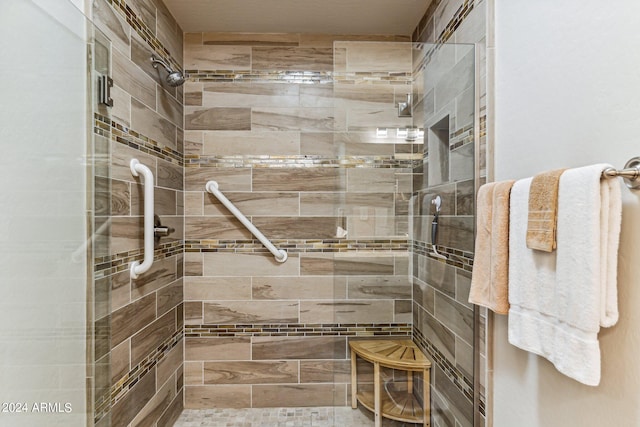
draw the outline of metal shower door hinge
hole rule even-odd
[[[113,100],[111,97],[111,89],[113,86],[113,79],[108,76],[104,75],[100,75],[98,78],[98,102],[109,107],[113,107]]]

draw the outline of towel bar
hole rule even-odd
[[[609,168],[605,169],[602,173],[603,178],[607,178],[622,177],[628,187],[632,189],[636,189],[640,188],[640,157],[634,157],[628,161],[625,165],[624,169],[620,170],[613,168]]]

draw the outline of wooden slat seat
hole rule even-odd
[[[375,426],[380,427],[382,417],[414,423],[421,423],[426,427],[430,426],[430,394],[429,383],[431,362],[411,340],[382,339],[378,340],[354,340],[349,343],[351,351],[352,385],[352,408],[356,409],[358,400],[366,408],[374,412],[375,416]],[[357,356],[374,364],[374,381],[373,390],[369,387],[363,387],[358,393],[357,380]],[[381,377],[381,367],[407,371],[407,385],[405,390],[401,390],[393,384],[382,386]],[[417,398],[413,393],[413,372],[422,372],[424,381],[423,401],[419,402]]]

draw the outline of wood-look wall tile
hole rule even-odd
[[[347,229],[349,238],[356,239],[403,238],[403,234],[399,229],[399,218],[393,216],[391,212],[382,212],[383,216],[377,216],[377,212],[373,212],[364,208],[362,216],[356,215],[347,217]]]
[[[351,369],[349,360],[300,360],[300,383],[350,383],[351,379]]]
[[[253,392],[252,399],[253,407],[261,408],[276,407],[297,407],[320,406],[343,406],[346,399],[346,387],[337,387],[331,384],[299,384],[297,385],[254,385],[252,388]]]
[[[177,266],[175,257],[168,257],[154,262],[146,274],[140,275],[138,279],[133,279],[131,283],[131,296],[134,300],[157,290],[173,282],[177,279]]]
[[[394,197],[393,193],[357,193],[349,192],[345,193],[341,192],[304,192],[300,194],[300,203],[301,215],[334,215],[338,216],[347,215],[370,216],[368,215],[386,216],[384,215],[392,216],[394,207]]]
[[[398,174],[404,172],[409,172],[402,169],[358,168],[352,168],[347,171],[348,186],[347,191],[360,192],[387,193],[393,193],[397,190]]]
[[[284,263],[278,263],[271,254],[267,253],[203,253],[203,261],[204,259],[203,272],[203,276],[245,276],[249,275],[254,276],[298,276],[300,262],[298,257],[293,254],[289,254],[288,260]]]
[[[296,33],[240,33],[218,32],[206,32],[202,34],[202,42],[206,45],[237,45],[260,46],[297,46],[299,43],[300,35]]]
[[[338,299],[342,299],[346,298],[346,279],[342,277],[334,277],[320,276],[318,277],[308,276],[306,277],[254,277],[251,284],[252,288],[252,299],[257,300],[295,300]]]
[[[412,118],[398,117],[397,111],[397,107],[390,106],[387,108],[377,108],[373,107],[365,108],[354,108],[349,110],[347,124],[345,130],[352,131],[365,131],[377,128],[402,128],[412,126]]]
[[[133,427],[154,427],[157,421],[165,410],[171,403],[175,397],[176,392],[174,383],[168,382],[162,383],[158,381],[157,385],[158,389],[156,393],[135,417],[130,424]]]
[[[151,399],[156,394],[155,366],[145,375],[117,402],[113,405],[111,413],[111,425],[114,427],[126,427]]]
[[[251,191],[252,169],[248,168],[204,167],[195,168],[189,167],[185,169],[185,191],[206,191],[205,186],[208,181],[213,180],[217,182],[221,191],[225,192],[230,191]]]
[[[474,144],[467,144],[450,152],[450,181],[464,181],[473,179],[474,173]]]
[[[179,101],[170,93],[165,89],[159,86],[158,85],[157,94],[157,110],[163,117],[171,122],[179,128],[183,128],[184,115],[183,114],[183,104]]]
[[[155,187],[154,190],[154,213],[161,216],[166,215],[170,215],[175,216],[177,213],[177,200],[178,196],[176,191],[163,188]],[[141,181],[131,185],[131,215],[139,216],[144,214],[144,183]]]
[[[394,257],[391,255],[380,255],[368,256],[356,255],[352,253],[346,253],[324,254],[315,253],[302,255],[300,261],[301,275],[394,275]]]
[[[155,2],[152,0],[133,0],[129,6],[133,11],[146,25],[154,36],[156,33],[156,12],[157,8]]]
[[[186,252],[184,256],[184,276],[202,276],[203,272],[203,257],[202,253],[196,252]]]
[[[469,301],[469,296],[471,284],[471,273],[460,269],[456,269],[456,288],[455,297],[458,302],[468,307],[468,308],[473,309],[473,305]]]
[[[184,362],[184,340],[180,340],[177,345],[172,348],[157,364],[157,378],[158,384],[163,384],[170,379],[173,374],[177,371]]]
[[[393,300],[362,300],[348,299],[350,300],[300,301],[300,323],[388,323],[393,322],[394,314],[394,307]]]
[[[155,108],[156,102],[156,82],[130,60],[116,50],[112,50],[112,74],[115,85],[121,88],[133,97],[132,101],[137,100],[151,107]]]
[[[109,354],[109,361],[111,373],[111,385],[116,384],[124,375],[128,374],[131,368],[130,361],[130,344],[127,339],[118,345],[112,348]]]
[[[224,194],[242,213],[248,216],[258,215],[262,216],[281,215],[299,215],[299,196],[297,192],[235,192],[231,191]],[[231,214],[225,206],[220,203],[216,197],[210,194],[206,194],[204,200],[204,215],[218,215],[227,216]]]
[[[208,360],[212,361],[219,360],[251,360],[251,337],[213,337],[199,338],[185,337],[185,361],[204,361]]]
[[[413,279],[413,301],[418,304],[428,312],[432,315],[434,314],[435,298],[435,289],[424,282],[415,277]]]
[[[394,89],[394,85],[362,85],[344,84],[336,83],[334,86],[334,96],[338,104],[348,108],[376,107],[379,108],[389,108],[395,106]]]
[[[298,312],[298,302],[289,301],[285,302],[277,301],[225,301],[223,302],[204,302],[203,306],[204,312],[204,322],[207,324],[246,324],[299,323]]]
[[[329,239],[335,237],[337,228],[341,223],[338,218],[330,217],[259,217],[255,216],[251,218],[253,223],[263,234],[271,239]]]
[[[181,389],[173,400],[172,402],[162,415],[157,422],[156,427],[172,427],[176,422],[180,416],[183,411],[184,407],[184,391]]]
[[[433,387],[437,389],[440,396],[444,400],[447,411],[451,413],[458,423],[464,427],[469,427],[473,426],[473,404],[460,390],[456,384],[455,385],[443,370],[437,364],[432,371]]]
[[[135,366],[172,335],[176,330],[176,314],[174,309],[156,320],[136,334],[131,339],[131,363]]]
[[[184,53],[184,68],[187,70],[235,70],[239,71],[251,69],[251,47],[247,46],[217,46],[190,44],[186,46]]]
[[[204,362],[204,384],[266,384],[289,383],[298,383],[298,373],[299,367],[297,361],[229,361],[227,362]]]
[[[411,36],[395,35],[373,35],[335,34],[326,34],[302,33],[300,36],[300,46],[334,47],[334,41],[337,45],[346,41],[362,41],[369,42],[373,41],[398,42],[411,42]]]
[[[439,222],[438,239],[438,244],[468,252],[474,252],[474,230],[475,220],[473,216],[463,217],[441,217]]]
[[[473,310],[463,305],[458,303],[453,299],[436,292],[435,299],[435,318],[445,325],[463,339],[469,343],[473,343]]]
[[[96,215],[115,215],[113,216],[129,215],[131,211],[130,202],[130,183],[117,180],[110,180],[107,178],[96,176],[94,181],[95,185],[94,200],[95,200],[94,211]]]
[[[295,155],[300,153],[300,133],[295,131],[283,131],[275,133],[271,131],[205,131],[202,153],[205,155],[214,155],[218,156],[233,155]]]
[[[299,85],[291,84],[274,83],[232,82],[208,82],[203,84],[203,106],[208,107],[244,107],[251,106],[252,108],[259,107],[299,107],[300,94]]]
[[[118,309],[123,307],[131,302],[131,282],[129,270],[126,270],[96,281],[96,287],[101,283],[105,282],[106,287],[110,287],[110,292],[108,292],[106,296],[107,298],[106,302],[109,303],[110,312],[114,312]],[[99,318],[103,316],[98,316],[95,318]]]
[[[252,407],[251,390],[251,385],[208,385],[204,386],[185,386],[185,409],[202,409],[225,408],[248,408]]]
[[[317,85],[301,85],[299,91],[299,101],[301,107],[327,107],[331,108],[335,107],[336,102],[333,84],[327,84]]]
[[[204,323],[203,310],[203,303],[200,301],[185,301],[184,304],[184,321],[188,324],[196,324],[196,325]]]
[[[252,70],[285,70],[298,71],[302,70],[309,71],[333,71],[333,49],[329,48],[311,48],[289,47],[261,47],[252,47],[251,53],[252,57]]]
[[[176,20],[162,1],[156,2],[157,10],[157,37],[161,44],[168,50],[171,55],[179,64],[183,64],[183,32]]]
[[[344,191],[346,188],[346,178],[344,170],[331,168],[261,168],[253,170],[253,191]]]
[[[93,21],[98,28],[105,34],[112,43],[113,47],[118,50],[121,54],[128,55],[130,50],[130,38],[131,28],[127,23],[125,19],[110,6],[106,0],[95,0],[92,5]]]
[[[111,107],[110,116],[112,119],[120,122],[126,126],[131,127],[131,95],[119,86],[114,85],[111,90],[111,97],[113,100],[113,107]]]
[[[338,42],[333,45],[337,48],[347,48],[347,72],[379,72],[402,73],[412,73],[412,51],[411,44],[407,43],[377,42],[363,43],[346,41],[348,42]]]
[[[113,348],[148,325],[156,319],[156,296],[154,292],[114,312],[111,317],[111,347]]]
[[[375,136],[375,129],[370,131],[354,132],[336,132],[332,133],[322,132],[306,132],[301,134],[300,153],[308,155],[324,155],[328,156],[347,155],[368,155],[389,156],[394,154],[394,143],[380,143]]]
[[[232,216],[224,217],[185,217],[185,234],[187,239],[251,239],[251,234],[241,222]]]
[[[199,216],[203,215],[203,209],[204,201],[203,203],[204,196],[204,192],[184,192],[184,216]]]
[[[95,360],[99,360],[109,354],[110,349],[112,345],[112,338],[110,335],[111,329],[111,317],[108,316],[94,321],[93,325],[95,332],[94,336],[95,336],[93,348],[94,348]]]
[[[184,105],[189,106],[202,106],[203,94],[203,83],[186,81],[184,87]]]
[[[455,363],[455,334],[449,329],[428,313],[422,309],[418,309],[420,312],[420,325],[418,326],[423,335],[429,338],[431,342],[451,363]]]
[[[394,300],[394,322],[399,323],[412,323],[412,300],[401,300],[397,299],[399,300]]]
[[[184,299],[187,301],[199,301],[244,300],[248,300],[252,299],[252,278],[248,277],[186,277],[184,280]]]
[[[184,379],[186,385],[203,385],[203,366],[204,362],[200,361],[184,361]]]
[[[219,107],[207,108],[203,107],[185,106],[185,130],[252,130],[252,112],[251,108],[233,108]]]
[[[311,107],[288,108],[284,107],[256,107],[252,108],[251,121],[251,126],[246,129],[273,131],[293,131],[316,132],[321,131],[330,132],[336,130],[336,122],[333,108]]]
[[[132,109],[131,113],[132,119],[132,127],[136,132],[154,140],[163,146],[173,149],[177,149],[176,140],[176,126],[143,104],[132,98]]]
[[[432,286],[441,292],[451,297],[455,297],[455,268],[447,264],[425,256],[424,260],[425,264],[425,274],[423,278],[421,273],[419,277],[431,286]]]
[[[407,275],[401,275],[397,276],[349,276],[347,279],[348,299],[410,299],[412,294],[412,289],[411,284]]]
[[[456,214],[470,216],[474,215],[475,187],[474,180],[467,180],[469,181],[456,182]]]
[[[285,360],[308,359],[346,359],[346,340],[342,337],[254,337],[252,343],[252,360]]]
[[[141,163],[149,168],[156,176],[156,158],[152,156],[124,145],[117,142],[112,142],[111,145],[111,169],[110,167],[111,178],[128,182],[143,182],[141,178],[134,177],[131,172],[130,163],[133,158],[138,159]]]
[[[183,292],[183,281],[181,277],[175,282],[158,290],[157,295],[157,306],[158,316],[160,316],[176,307],[184,301]]]
[[[163,85],[166,74],[162,74],[165,72],[163,67],[154,68],[150,59],[152,55],[159,57],[143,38],[134,31],[133,30],[131,41],[131,61],[148,75],[158,85]],[[175,96],[175,88],[170,88],[170,92]],[[153,109],[155,109],[156,105],[148,105]]]

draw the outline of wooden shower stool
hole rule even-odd
[[[410,340],[396,340],[381,339],[377,340],[354,340],[349,343],[351,351],[351,368],[352,408],[356,410],[358,401],[365,407],[375,413],[375,427],[381,427],[383,417],[400,421],[415,423],[423,423],[423,427],[430,427],[430,371],[431,363],[415,344]],[[374,364],[374,386],[373,393],[369,390],[361,390],[358,394],[357,379],[357,356]],[[396,390],[392,385],[383,387],[381,379],[381,366],[407,372],[407,385],[406,390]],[[423,372],[423,399],[420,403],[413,392],[413,372]]]

